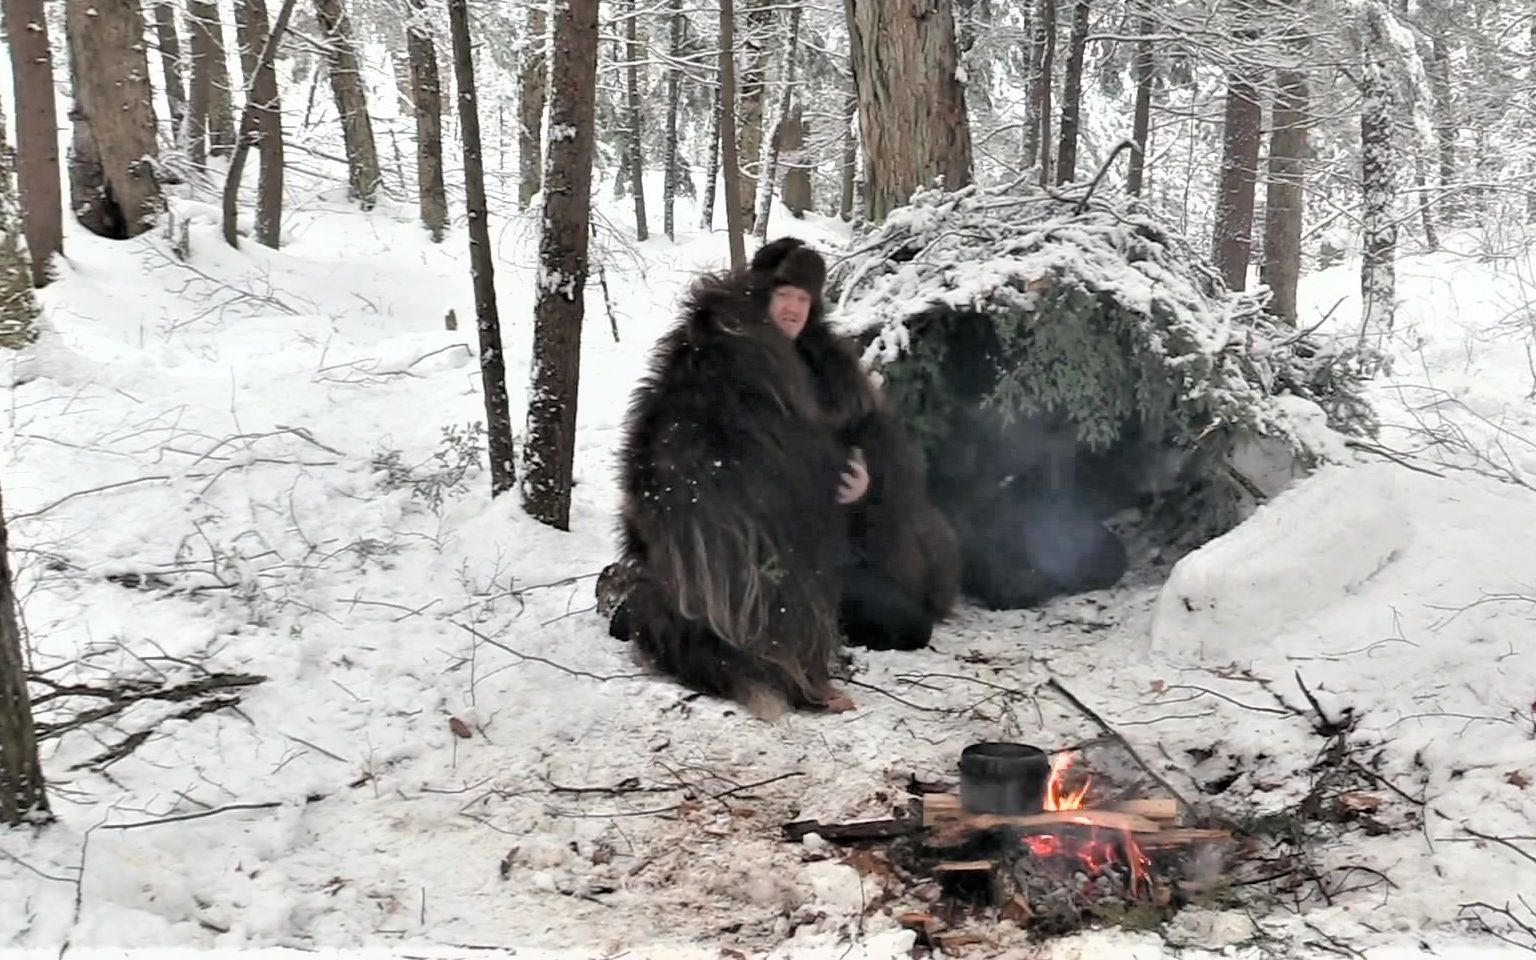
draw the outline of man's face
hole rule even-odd
[[[771,318],[783,333],[791,339],[797,338],[806,325],[812,305],[812,297],[808,292],[800,288],[788,285],[781,285],[774,288],[769,309]]]

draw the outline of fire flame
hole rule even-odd
[[[1065,774],[1075,761],[1075,753],[1059,753],[1051,759],[1051,768],[1047,784],[1044,809],[1048,811],[1061,811],[1081,809],[1092,781],[1091,777],[1086,779],[1080,788],[1070,793],[1065,793]]]
[[[1076,857],[1089,877],[1093,878],[1115,864],[1124,864],[1129,874],[1129,893],[1136,898],[1148,878],[1149,860],[1128,830],[1112,831],[1105,827],[1104,833],[1118,833],[1119,837],[1109,838],[1101,837],[1101,829],[1089,816],[1070,820],[1088,826],[1090,833],[1085,840],[1053,833],[1027,835],[1021,840],[1035,857],[1046,858],[1067,855]],[[1044,800],[1044,810],[1058,812],[1085,809],[1086,797],[1092,782],[1091,777],[1085,779],[1081,785],[1069,791],[1066,786],[1066,773],[1076,760],[1075,754],[1066,751],[1053,757]]]

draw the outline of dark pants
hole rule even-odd
[[[843,586],[840,607],[840,626],[847,645],[865,647],[872,650],[912,650],[924,648],[932,637],[933,619],[923,605],[904,591],[894,581],[862,562],[853,562],[843,568]],[[631,640],[627,600],[615,610],[609,626],[610,636],[621,641]]]

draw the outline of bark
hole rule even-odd
[[[257,207],[253,232],[256,242],[275,249],[280,245],[285,163],[280,101],[275,68],[276,51],[293,9],[295,0],[284,0],[276,28],[270,27],[265,0],[237,0],[235,9],[238,44],[250,94],[242,114],[236,151],[231,160],[224,198],[224,231],[226,242],[237,246],[235,231],[235,199],[245,156],[253,144],[258,148],[259,168]]]
[[[1031,92],[1035,114],[1037,152],[1041,186],[1051,183],[1053,166],[1050,146],[1052,138],[1052,85],[1054,69],[1057,23],[1056,0],[1040,0],[1039,16],[1035,34],[1038,62],[1038,68],[1032,75]]]
[[[782,200],[784,205],[793,216],[800,218],[814,206],[812,181],[809,168],[805,163],[802,153],[810,128],[804,117],[803,107],[797,104],[792,114],[780,128],[779,147],[787,168],[785,173]]]
[[[669,0],[669,57],[672,63],[668,68],[666,87],[667,109],[664,145],[665,166],[663,194],[664,233],[671,240],[675,239],[675,204],[680,178],[679,149],[679,114],[682,74],[680,63],[686,21],[681,0]]]
[[[1368,334],[1382,335],[1393,330],[1395,315],[1395,262],[1397,227],[1393,212],[1396,200],[1394,177],[1396,164],[1392,125],[1395,103],[1391,84],[1383,64],[1368,64],[1362,75],[1361,148],[1361,181],[1364,204],[1362,217],[1363,247],[1361,282],[1362,298],[1362,338]],[[1379,25],[1369,20],[1368,45],[1384,44]]]
[[[1138,147],[1129,155],[1127,177],[1127,192],[1138,197],[1143,193],[1146,171],[1147,152],[1149,147],[1152,91],[1155,71],[1155,55],[1152,41],[1148,37],[1155,32],[1154,22],[1150,14],[1142,14],[1139,23],[1139,32],[1143,38],[1138,40],[1133,58],[1133,70],[1136,86],[1136,94],[1133,112],[1133,129],[1132,138]]]
[[[0,825],[18,826],[24,823],[38,824],[52,820],[46,793],[26,676],[26,666],[9,557],[8,536],[0,503]]]
[[[720,43],[718,107],[720,122],[720,145],[724,192],[727,199],[726,214],[730,262],[732,269],[744,268],[746,264],[743,224],[744,216],[740,202],[742,185],[736,145],[734,41],[734,0],[720,0]]]
[[[1062,112],[1057,161],[1057,183],[1067,183],[1075,179],[1081,108],[1083,63],[1089,27],[1090,5],[1089,0],[1077,0],[1074,4],[1063,93]]]
[[[701,215],[700,228],[707,232],[712,231],[717,188],[717,182],[721,177],[722,130],[723,108],[724,101],[717,82],[717,94],[712,105],[709,138],[709,151],[703,196],[700,203]]]
[[[483,395],[487,426],[488,458],[493,498],[511,490],[517,477],[498,305],[495,292],[494,259],[489,234],[483,160],[472,47],[469,32],[468,0],[448,0],[463,154],[471,270],[476,311]]]
[[[1447,223],[1458,215],[1458,205],[1452,191],[1456,177],[1456,143],[1458,132],[1450,82],[1450,52],[1445,38],[1438,30],[1431,40],[1431,54],[1428,75],[1431,90],[1434,134],[1438,155],[1439,219]]]
[[[1528,111],[1536,110],[1536,18],[1532,18],[1529,32],[1527,52],[1527,103]],[[1528,171],[1528,184],[1526,196],[1526,222],[1536,222],[1536,168]],[[1528,112],[1528,116],[1536,116],[1536,113]]]
[[[57,131],[58,119],[54,93],[50,33],[43,0],[3,0],[0,9],[3,13],[12,70],[17,145],[16,170],[23,229],[30,258],[34,286],[41,287],[50,282],[50,259],[63,250],[63,205]]]
[[[65,12],[75,97],[74,113],[75,157],[70,166],[73,204],[80,222],[95,234],[112,239],[132,238],[152,228],[163,201],[155,172],[158,150],[147,56],[143,38],[145,23],[137,3],[103,4],[87,0],[67,0]]]
[[[523,506],[533,518],[561,530],[569,530],[585,288],[587,280],[592,160],[595,122],[598,0],[564,0],[555,17],[552,54],[551,101],[551,138],[545,170],[544,222],[540,246],[540,275],[535,312],[533,375],[527,421],[523,491]]]
[[[1260,278],[1273,291],[1269,310],[1278,318],[1293,325],[1297,323],[1297,290],[1301,269],[1301,243],[1304,214],[1305,159],[1307,150],[1309,90],[1306,75],[1299,70],[1282,70],[1279,74],[1272,112],[1272,129],[1269,146],[1263,253]]]
[[[1250,68],[1238,66],[1229,73],[1223,132],[1223,155],[1215,220],[1213,259],[1227,287],[1234,291],[1245,290],[1251,252],[1254,205],[1262,119],[1258,88],[1259,78]]]
[[[1424,158],[1420,155],[1415,157],[1415,184],[1418,197],[1421,222],[1427,249],[1434,251],[1439,249],[1440,243],[1433,215],[1433,205],[1427,183]]]
[[[443,164],[442,123],[442,93],[435,46],[430,30],[426,0],[411,0],[411,17],[406,34],[417,137],[417,173],[420,215],[434,242],[441,242],[445,234],[448,216]]]
[[[779,99],[774,112],[772,134],[764,139],[758,187],[754,233],[759,240],[765,240],[771,213],[775,185],[777,181],[782,129],[789,117],[793,97],[796,68],[796,56],[802,10],[801,4],[792,0],[790,11],[791,20],[780,73],[783,83]]]
[[[626,0],[623,8],[627,14],[625,31],[626,39],[626,114],[626,147],[636,223],[636,239],[642,242],[648,239],[648,223],[644,195],[643,171],[644,167],[643,135],[643,117],[641,92],[640,62],[643,52],[638,36],[638,16],[634,0]]]
[[[776,0],[748,0],[745,12],[746,28],[743,39],[746,50],[746,65],[741,82],[739,100],[739,113],[736,118],[738,142],[737,156],[741,161],[751,163],[753,168],[739,168],[739,191],[729,195],[737,197],[742,216],[744,229],[752,229],[759,172],[756,168],[762,150],[767,77],[770,56],[766,40],[774,25]]]
[[[6,140],[6,127],[3,105],[0,101],[0,349],[20,349],[35,340],[40,307],[34,291],[34,278],[11,163],[13,154]]]
[[[848,0],[852,61],[857,78],[861,140],[864,146],[864,185],[866,214],[871,221],[883,220],[893,209],[905,205],[917,188],[941,183],[949,191],[968,185],[972,178],[972,149],[963,88],[957,77],[957,49],[950,0],[933,0],[923,5],[891,3],[887,0]]]
[[[217,4],[211,0],[188,0],[189,44],[192,62],[192,80],[189,98],[189,152],[194,163],[205,163],[208,155],[227,155],[234,150],[236,135],[230,77],[227,67],[225,41]]]
[[[542,166],[542,125],[547,96],[547,79],[546,34],[548,30],[546,4],[541,0],[529,4],[527,12],[527,40],[519,85],[519,205],[525,209],[541,188]]]
[[[153,9],[163,77],[168,105],[171,116],[172,140],[178,147],[185,147],[186,131],[187,97],[182,75],[180,42],[176,20],[175,8],[171,0],[155,0]]]
[[[373,209],[382,177],[356,45],[353,39],[351,24],[342,0],[315,0],[317,18],[326,38],[325,46],[332,90],[341,123],[348,166],[348,196],[360,202],[364,210]]]
[[[844,108],[839,205],[839,217],[846,222],[852,219],[855,200],[855,185],[857,166],[858,97],[855,82],[850,74],[850,84]]]

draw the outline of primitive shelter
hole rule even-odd
[[[865,345],[865,359],[928,455],[930,491],[959,532],[966,557],[966,593],[997,609],[1031,606],[1051,596],[1109,586],[1135,561],[1124,546],[1131,541],[1166,560],[1232,528],[1262,501],[1320,462],[1343,456],[1345,437],[1374,435],[1378,421],[1359,390],[1370,361],[1352,343],[1337,343],[1281,323],[1267,313],[1265,292],[1232,293],[1194,247],[1134,198],[1018,186],[927,191],[851,240],[851,252],[832,265],[828,288],[837,327]]]

